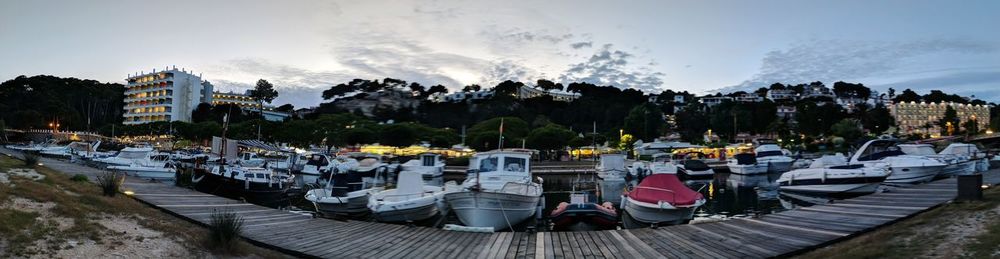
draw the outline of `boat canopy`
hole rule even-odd
[[[961,143],[951,143],[944,149],[939,153],[942,154],[966,155],[975,154],[981,153],[977,146],[973,144]]]
[[[679,180],[675,174],[653,174],[645,178],[632,191],[628,193],[628,197],[638,201],[657,204],[662,201],[669,203],[673,206],[694,204],[699,200],[703,199],[703,195],[688,188]]]
[[[757,162],[754,154],[746,153],[739,153],[741,154],[736,154],[734,157],[737,161],[738,164],[743,165],[749,165],[756,164]]]

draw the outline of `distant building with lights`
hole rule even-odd
[[[261,107],[260,103],[256,102],[250,95],[250,90],[245,91],[247,92],[241,94],[237,93],[231,91],[226,93],[220,92],[214,92],[212,102],[213,105],[234,104],[242,108],[247,109],[253,109],[255,110]],[[266,109],[270,107],[265,107]]]
[[[947,103],[938,103],[912,102],[913,101],[896,103],[889,106],[891,112],[899,128],[900,133],[907,134],[923,134],[936,135],[940,133],[940,129],[937,124],[940,119],[945,115],[948,106],[955,110],[961,124],[971,120],[976,121],[980,129],[984,129],[988,128],[990,113],[989,107],[985,105],[978,105],[955,103],[951,102]],[[957,130],[962,125],[954,125]]]
[[[202,81],[201,77],[188,71],[172,68],[160,72],[144,73],[139,73],[127,76],[124,97],[124,104],[123,124],[140,124],[161,121],[181,121],[190,122],[192,112],[200,103],[212,103],[213,85],[206,81]]]
[[[517,95],[519,99],[525,99],[543,96],[547,95],[552,97],[553,100],[558,101],[570,102],[579,98],[582,95],[579,93],[553,89],[547,90],[541,88],[528,86],[523,86],[518,89],[518,95]]]

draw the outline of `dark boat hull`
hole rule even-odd
[[[553,229],[562,231],[567,230],[579,231],[588,230],[605,230],[616,229],[618,222],[618,218],[617,214],[608,213],[597,208],[599,205],[592,203],[587,203],[583,204],[572,204],[568,206],[566,210],[562,211],[550,216],[550,221],[553,225]]]
[[[193,179],[201,179],[194,183],[194,188],[198,191],[215,195],[236,199],[242,199],[250,203],[276,208],[290,206],[291,184],[285,183],[280,186],[277,184],[269,184],[253,182],[248,183],[240,179],[225,177],[210,173],[203,169],[195,169]]]

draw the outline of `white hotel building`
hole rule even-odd
[[[140,124],[159,121],[181,121],[190,122],[192,112],[200,103],[212,103],[213,86],[208,81],[203,81],[200,77],[186,71],[174,69],[142,74],[128,77],[125,91],[124,124]]]

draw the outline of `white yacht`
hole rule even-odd
[[[767,173],[782,173],[791,170],[794,159],[785,155],[782,149],[777,144],[763,144],[755,148],[756,159],[758,163],[767,165]]]
[[[950,154],[938,154],[931,144],[899,144],[900,150],[907,155],[921,156],[938,160],[948,165],[938,173],[938,177],[948,177],[956,175],[966,175],[974,173],[976,169],[976,162],[965,159],[960,159],[958,156]]]
[[[759,174],[766,174],[768,171],[768,163],[760,163],[756,158],[754,154],[750,153],[741,153],[737,154],[732,158],[727,161],[727,166],[731,173],[738,174],[746,175]]]
[[[400,165],[402,172],[416,172],[420,174],[424,182],[433,185],[441,185],[437,183],[440,182],[443,175],[445,163],[439,154],[431,153],[422,153],[415,158]]]
[[[894,140],[877,139],[869,141],[862,146],[851,158],[849,164],[862,164],[875,167],[883,166],[887,166],[891,169],[891,174],[885,181],[886,184],[895,185],[904,185],[921,183],[930,181],[948,165],[936,159],[918,156],[905,155]]]
[[[425,185],[420,172],[416,171],[402,171],[399,176],[397,188],[378,192],[371,195],[368,203],[368,207],[372,212],[375,219],[384,222],[411,222],[423,220],[430,218],[438,214],[441,209],[439,201],[444,199],[445,187]],[[449,183],[456,189],[458,187],[452,182]]]
[[[175,180],[176,174],[176,167],[174,163],[169,161],[153,161],[151,160],[147,162],[137,162],[127,165],[111,165],[106,168],[110,170],[122,172],[128,175],[143,179],[152,180],[164,180],[171,181]]]
[[[468,226],[490,228],[497,230],[510,228],[536,214],[542,195],[542,185],[532,181],[532,175],[529,169],[530,153],[514,151],[496,150],[476,154],[470,162],[470,169],[474,170],[470,177],[463,182],[461,191],[445,194],[445,199],[462,223]]]
[[[844,165],[815,168],[797,169],[782,174],[777,181],[782,192],[792,192],[816,195],[841,196],[853,196],[874,193],[890,174],[888,167],[874,167],[857,164],[855,165]]]

